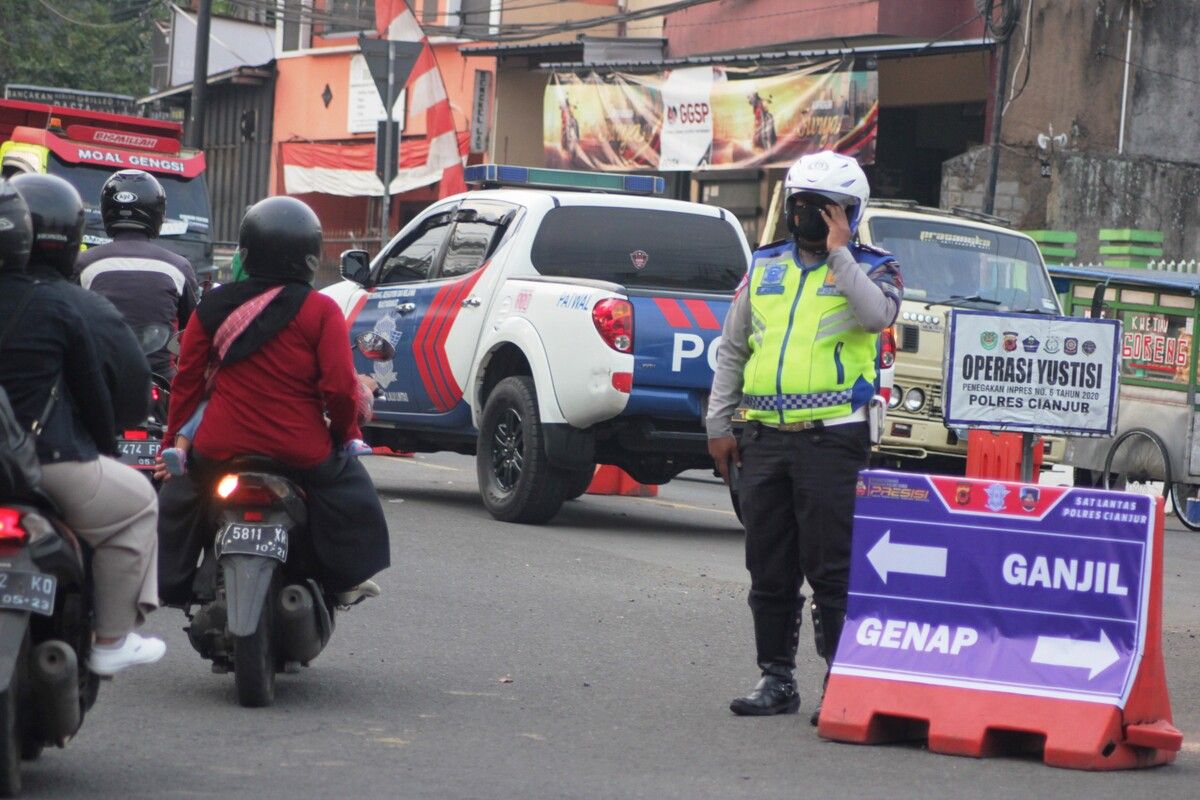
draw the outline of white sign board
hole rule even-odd
[[[491,120],[491,104],[493,80],[493,74],[485,70],[476,70],[474,79],[470,131],[470,153],[484,153],[487,149],[490,136]]]
[[[358,53],[350,60],[347,97],[348,103],[347,129],[349,133],[375,133],[377,129],[377,122],[385,118],[384,108],[379,92],[362,55]],[[393,108],[393,119],[399,122],[401,131],[404,131],[406,91],[401,91]]]
[[[1094,320],[1084,318],[958,310],[952,312],[947,337],[943,413],[946,426],[1091,436],[1111,436],[1115,431],[1118,397],[1118,364],[1121,327],[1119,320]]]

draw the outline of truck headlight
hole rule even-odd
[[[893,385],[888,402],[888,407],[891,409],[895,409],[900,406],[904,393],[903,388],[899,385]]]
[[[925,394],[923,390],[918,388],[911,388],[906,394],[903,401],[904,409],[910,412],[918,412],[925,404]]]

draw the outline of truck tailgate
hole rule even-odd
[[[699,421],[706,410],[707,396],[711,387],[722,326],[732,300],[732,294],[688,293],[659,290],[628,290],[628,296],[634,307],[634,365],[633,388],[625,415],[648,414],[657,417]]]

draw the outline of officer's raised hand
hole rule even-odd
[[[735,436],[723,436],[708,440],[708,448],[710,455],[713,459],[717,470],[727,486],[730,482],[731,464],[741,468],[741,458]]]
[[[851,234],[849,222],[844,209],[841,205],[832,203],[821,207],[821,214],[829,229],[826,240],[826,252],[832,252],[837,248],[846,246],[850,242]]]

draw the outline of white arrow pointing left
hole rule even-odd
[[[1101,630],[1099,639],[1095,641],[1043,636],[1038,637],[1032,657],[1032,662],[1055,666],[1085,668],[1089,670],[1088,680],[1092,679],[1119,660],[1120,655],[1105,632]]]
[[[886,585],[889,572],[945,578],[948,548],[900,544],[891,542],[889,529],[867,553],[867,558]]]

